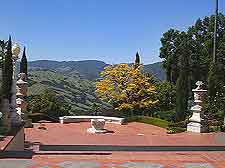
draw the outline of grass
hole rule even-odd
[[[211,126],[210,124],[209,128],[209,132],[224,132],[225,128],[224,130],[224,126]]]
[[[132,116],[134,117],[129,117],[127,118],[127,122],[139,122],[153,125],[163,128],[168,128],[170,123],[169,121],[168,123],[168,121],[157,118],[152,117],[140,116]]]
[[[158,118],[143,116],[132,116],[134,117],[129,117],[127,118],[127,122],[139,122],[153,125],[163,128],[167,129],[167,133],[170,134],[180,133],[186,131],[186,126],[185,128],[177,126],[176,125],[172,126],[170,125],[174,125],[171,122]]]

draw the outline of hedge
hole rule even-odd
[[[127,122],[139,122],[153,125],[158,126],[164,128],[168,128],[168,127],[170,123],[169,121],[168,123],[168,121],[157,118],[152,117],[140,116],[132,116],[134,117],[129,117],[127,118]]]

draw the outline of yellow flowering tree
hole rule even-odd
[[[130,110],[128,111],[142,110],[153,107],[157,104],[158,100],[156,100],[156,88],[152,82],[152,76],[146,75],[142,72],[142,65],[136,66],[130,66],[127,64],[118,64],[116,65],[108,66],[104,68],[104,70],[101,74],[102,79],[96,83],[96,91],[100,98],[109,102],[113,104],[114,107],[119,110]]]

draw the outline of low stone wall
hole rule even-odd
[[[100,116],[62,116],[64,117],[59,117],[60,123],[62,124],[66,123],[81,122],[88,122],[92,120],[90,119],[103,119],[107,122],[105,123],[113,123],[122,125],[125,124],[125,118],[114,117]]]

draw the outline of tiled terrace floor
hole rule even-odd
[[[194,152],[190,151],[147,152],[120,152],[116,151],[112,152],[108,151],[97,152],[93,151],[85,152],[78,151],[70,152],[63,152],[57,151],[50,153],[43,151],[38,151],[38,145],[34,145],[33,148],[37,153],[33,155],[33,159],[0,159],[0,168],[69,168],[225,168],[225,151],[198,151]],[[29,128],[25,130],[26,134],[26,140],[34,144],[55,145],[126,145],[130,146],[134,145],[141,146],[181,146],[185,145],[190,146],[225,146],[225,135],[222,133],[199,134],[185,133],[170,135],[166,134],[166,130],[150,125],[139,123],[132,123],[125,125],[106,124],[106,128],[115,133],[101,134],[98,135],[86,133],[86,129],[90,127],[90,123],[85,122],[83,123],[63,124],[49,123],[45,123],[46,130],[38,129],[39,124],[35,124],[33,129]]]
[[[225,168],[225,152],[155,152],[146,153],[120,152],[115,152],[110,155],[56,155],[36,155],[31,159],[6,159],[0,160],[0,168],[61,168]]]
[[[141,123],[130,123],[126,125],[106,124],[106,129],[114,133],[100,134],[91,134],[86,131],[90,126],[90,123],[86,122],[82,122],[80,123],[61,124],[55,123],[45,123],[45,130],[37,128],[41,125],[37,123],[34,126],[34,128],[28,128],[25,130],[26,136],[26,141],[34,142],[38,142],[42,144],[49,145],[112,145],[145,146],[218,146],[225,145],[225,133],[207,133],[203,134],[191,133],[167,134],[165,129],[150,125]]]

